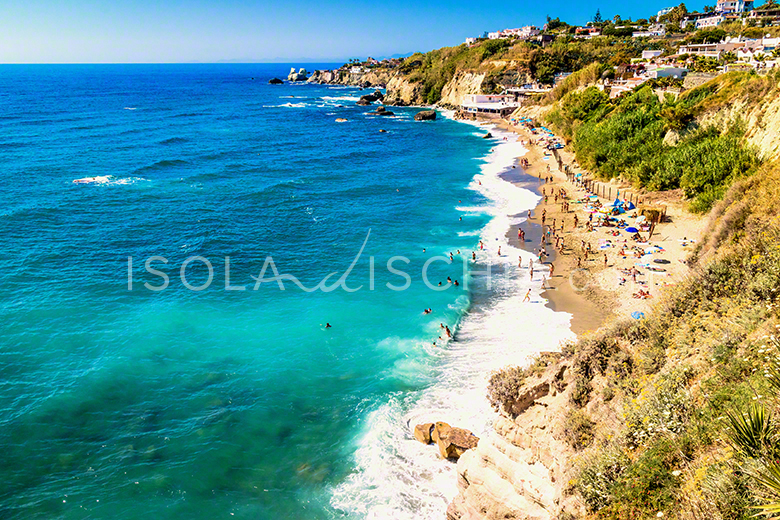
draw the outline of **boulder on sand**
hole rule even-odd
[[[425,423],[416,425],[414,429],[414,437],[419,441],[426,445],[432,442],[431,434],[434,427],[434,423]]]
[[[436,119],[436,110],[425,110],[415,114],[414,119],[417,121],[427,121]]]
[[[277,78],[273,78],[269,80],[269,84],[276,85],[283,84],[283,82],[281,79]]]

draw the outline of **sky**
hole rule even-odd
[[[618,0],[599,0],[548,2],[525,0],[468,1],[397,0],[393,2],[343,0],[303,0],[295,2],[254,0],[0,0],[0,63],[110,63],[269,62],[342,62],[353,57],[383,57],[461,44],[466,37],[482,35],[484,31],[544,24],[547,15],[575,24],[585,24],[599,9],[604,19],[620,14],[624,18],[647,18],[668,5],[648,0],[637,0],[628,4]],[[688,9],[701,9],[703,5],[687,3]]]

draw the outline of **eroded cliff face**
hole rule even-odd
[[[387,85],[394,74],[393,71],[385,69],[372,69],[365,72],[353,73],[348,71],[332,70],[315,70],[306,82],[312,83],[331,84],[337,84],[355,86],[360,86],[375,87]]]
[[[730,104],[727,108],[710,113],[700,118],[699,123],[704,126],[715,124],[725,130],[730,124],[741,122],[745,124],[745,136],[749,144],[755,147],[763,160],[771,160],[780,154],[780,97],[773,95],[767,95],[760,102],[752,104],[744,100]]]
[[[407,77],[398,74],[392,77],[386,86],[386,92],[384,100],[385,104],[401,106],[416,105],[425,105],[425,100],[423,97],[423,84],[409,81]]]
[[[518,396],[518,415],[513,418],[505,414],[499,416],[490,435],[480,439],[477,448],[466,451],[460,458],[457,466],[459,495],[448,505],[447,520],[552,520],[560,517],[563,512],[579,516],[585,511],[576,497],[565,495],[564,490],[568,486],[571,463],[575,452],[563,438],[561,430],[569,395],[566,373],[566,363],[552,366],[541,378],[528,381],[524,391]]]
[[[453,109],[458,108],[461,104],[465,95],[470,94],[477,94],[482,92],[482,84],[485,78],[485,73],[478,73],[458,71],[448,83],[442,88],[442,96],[440,100],[437,104],[445,108]]]

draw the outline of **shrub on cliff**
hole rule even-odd
[[[487,390],[487,396],[491,405],[496,411],[505,410],[511,410],[514,403],[517,399],[526,377],[525,370],[517,366],[509,366],[493,373],[489,380]]]
[[[572,446],[575,450],[581,450],[589,446],[593,442],[594,436],[594,428],[595,424],[586,413],[581,410],[570,410],[566,415],[563,422],[563,434],[568,444]]]

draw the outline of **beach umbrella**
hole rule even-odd
[[[630,233],[637,233],[639,230],[635,227],[627,227],[625,230]]]
[[[643,215],[640,216],[636,218],[636,223],[640,223],[646,221],[646,217]]]
[[[626,209],[629,210],[635,209],[636,207],[632,202],[628,201],[626,204]]]

